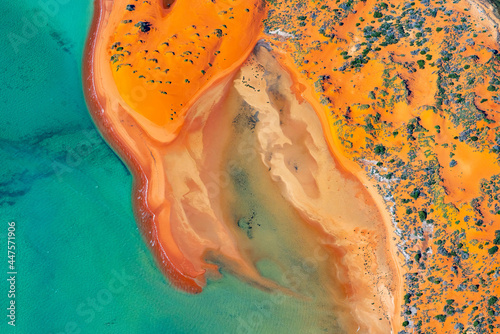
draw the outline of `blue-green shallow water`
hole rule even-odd
[[[253,288],[228,275],[219,281],[211,282],[202,294],[194,296],[179,292],[170,287],[157,268],[137,229],[133,218],[130,197],[131,175],[115,154],[99,136],[88,114],[83,97],[81,83],[81,57],[92,10],[92,3],[88,0],[73,0],[52,8],[46,24],[42,21],[36,32],[26,30],[26,22],[33,22],[34,15],[44,12],[38,0],[0,1],[0,10],[2,14],[0,64],[1,83],[0,88],[0,278],[0,333],[264,333],[299,332],[313,317],[303,310],[304,304],[268,294]],[[10,220],[16,222],[16,327],[7,325],[8,290],[7,277],[7,225]],[[21,43],[16,51],[12,41]],[[13,40],[12,33],[23,39]]]

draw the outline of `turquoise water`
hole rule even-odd
[[[284,328],[303,321],[300,317],[302,304],[252,288],[227,275],[219,281],[211,282],[202,294],[194,296],[177,291],[170,287],[157,268],[136,227],[132,213],[130,194],[132,180],[128,170],[97,133],[86,109],[81,86],[81,57],[92,10],[92,2],[87,0],[71,0],[50,9],[46,22],[40,20],[35,31],[29,31],[29,23],[44,12],[38,0],[0,2],[3,23],[0,27],[3,48],[0,52],[0,74],[2,81],[0,88],[0,256],[1,269],[0,300],[3,313],[0,319],[0,333],[209,333],[290,332]],[[16,327],[7,326],[8,289],[7,276],[7,225],[10,220],[16,222]]]

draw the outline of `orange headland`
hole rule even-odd
[[[113,2],[112,22],[108,22],[110,36],[106,46],[114,81],[125,103],[133,109],[139,122],[148,127],[159,127],[161,132],[174,133],[178,132],[188,110],[199,95],[219,78],[237,69],[247,57],[255,44],[262,29],[262,20],[266,14],[261,0],[241,1],[201,1],[194,5],[192,1],[186,0],[171,1],[167,3],[154,1],[120,1]]]

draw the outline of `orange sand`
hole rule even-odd
[[[405,205],[399,205],[415,184],[399,179],[400,191],[369,176],[363,168],[371,166],[370,158],[383,160],[384,166],[399,160],[405,163],[439,164],[439,182],[434,186],[435,198],[431,206],[423,197],[413,201],[414,210],[431,209],[429,217],[450,234],[469,225],[462,222],[466,215],[477,215],[479,210],[487,224],[478,232],[468,233],[470,240],[489,240],[500,221],[482,205],[474,210],[469,202],[481,196],[479,183],[500,172],[496,154],[455,139],[466,129],[453,123],[451,117],[457,111],[436,107],[440,78],[433,62],[437,59],[445,32],[435,30],[450,23],[442,14],[426,22],[429,51],[412,56],[408,40],[417,37],[413,31],[407,39],[370,52],[371,60],[356,70],[337,71],[350,57],[360,53],[355,46],[363,41],[363,29],[369,25],[379,27],[381,23],[373,18],[373,8],[379,1],[353,1],[353,11],[345,15],[340,26],[331,24],[324,35],[307,16],[307,10],[327,6],[327,11],[317,21],[329,21],[339,4],[333,1],[322,2],[306,1],[300,12],[284,3],[273,3],[267,8],[287,18],[285,34],[261,32],[266,10],[260,1],[208,1],[196,5],[196,14],[191,14],[192,2],[176,1],[167,9],[156,3],[134,1],[135,11],[125,11],[128,2],[102,0],[96,7],[96,16],[86,54],[86,94],[94,117],[101,130],[134,172],[136,209],[143,230],[166,274],[178,288],[200,293],[208,275],[218,276],[217,263],[263,288],[282,289],[276,283],[261,276],[247,250],[248,245],[227,221],[219,195],[228,191],[219,182],[209,183],[211,171],[221,169],[221,161],[231,136],[224,129],[216,131],[204,124],[211,118],[224,123],[224,101],[236,89],[247,102],[262,110],[269,107],[263,92],[270,89],[254,78],[262,77],[262,68],[252,69],[255,59],[249,56],[259,39],[270,41],[273,53],[283,67],[295,96],[285,100],[315,110],[330,153],[331,175],[337,175],[347,190],[344,196],[319,188],[328,178],[317,173],[290,176],[290,166],[265,162],[287,200],[295,206],[305,222],[319,232],[336,237],[335,246],[348,253],[349,265],[337,271],[345,273],[344,298],[348,298],[352,312],[352,323],[344,324],[382,333],[401,331],[402,298],[406,290],[403,275],[412,271],[426,277],[425,271],[406,266],[393,233],[399,218],[407,216]],[[463,1],[447,7],[473,22],[477,30],[485,29],[494,33],[479,37],[482,46],[469,48],[460,54],[465,65],[469,56],[478,57],[472,65],[487,63],[491,56],[486,49],[497,47],[498,21],[487,4]],[[500,121],[488,84],[470,86],[462,74],[453,85],[465,87],[467,94],[490,120]],[[373,227],[354,214],[336,212],[320,199],[342,201],[346,207],[355,207],[362,201],[373,217]],[[262,154],[266,151],[265,140],[286,143],[288,134],[281,138],[280,126],[268,121],[268,131],[260,134]],[[431,234],[427,232],[412,251],[437,251]],[[450,292],[446,295],[459,303],[484,301],[484,297]],[[424,326],[452,332],[453,322],[442,324],[432,317]],[[434,312],[445,305],[444,298],[437,304],[418,304],[419,310]],[[426,281],[421,286],[422,300],[428,299],[436,286]],[[409,123],[419,125],[412,143],[403,135]],[[367,306],[373,291],[378,291],[377,312],[369,312]],[[348,243],[359,239],[374,251],[363,253]],[[476,242],[465,245],[473,255],[486,253]],[[388,152],[385,156],[373,156],[373,149],[380,142]],[[439,259],[426,265],[452,266],[451,259]],[[393,2],[386,12],[400,12],[404,2]],[[149,31],[142,33],[135,23],[150,22]],[[327,162],[314,159],[308,166],[312,170]],[[459,37],[449,33],[458,43],[466,44],[467,35]],[[480,255],[476,270],[482,270],[486,255]],[[482,140],[494,142],[494,131],[489,131]],[[381,197],[383,190],[391,190],[394,200]],[[308,146],[302,156],[314,155],[314,148]],[[476,123],[478,127],[494,127],[483,120]],[[412,8],[425,10],[423,3],[415,2]],[[412,160],[408,158],[416,144],[419,148]],[[365,262],[373,263],[374,268],[362,270]],[[423,69],[415,64],[422,59],[427,60]],[[390,275],[384,279],[374,273],[379,271]],[[461,283],[458,277],[449,280],[455,286]],[[325,215],[336,222],[320,221]],[[409,74],[408,63],[417,70]],[[316,135],[320,128],[306,131]],[[457,167],[448,167],[453,158]],[[415,171],[415,175],[426,176],[422,171]],[[304,124],[313,124],[315,120],[309,119]],[[499,291],[498,281],[492,290]],[[373,128],[366,128],[369,119]],[[388,317],[379,323],[378,317]],[[346,241],[340,242],[342,232]]]
[[[476,126],[490,131],[479,139],[492,146],[495,141],[495,129],[499,121],[498,104],[491,100],[495,94],[487,90],[488,80],[473,86],[469,85],[470,74],[495,58],[487,49],[498,49],[498,21],[490,4],[463,1],[444,6],[460,16],[454,21],[439,12],[436,18],[426,18],[423,28],[428,29],[425,55],[413,55],[409,52],[419,48],[408,43],[417,36],[410,29],[410,37],[392,45],[382,46],[379,39],[368,54],[371,60],[361,68],[337,70],[346,63],[346,57],[359,55],[364,46],[357,51],[356,44],[364,42],[363,31],[366,26],[380,27],[383,20],[374,19],[374,7],[381,5],[381,1],[353,1],[353,7],[339,25],[331,18],[339,6],[331,2],[326,3],[309,1],[301,8],[296,1],[275,4],[269,8],[278,13],[270,20],[277,22],[283,18],[287,24],[276,24],[286,33],[292,33],[300,38],[273,36],[272,42],[281,53],[281,61],[297,74],[297,92],[314,104],[322,123],[331,148],[342,163],[366,184],[367,174],[359,169],[359,165],[370,169],[378,161],[390,171],[398,171],[393,166],[399,160],[414,167],[412,180],[425,180],[425,173],[418,170],[419,165],[440,164],[439,180],[425,199],[421,197],[407,205],[401,204],[416,185],[408,180],[382,181],[376,177],[378,190],[369,187],[380,202],[380,207],[385,207],[380,195],[389,190],[396,201],[388,200],[387,205],[395,204],[393,219],[406,222],[404,233],[411,234],[412,229],[421,227],[420,219],[412,222],[406,210],[413,206],[413,214],[422,209],[433,212],[429,217],[434,220],[434,231],[445,228],[440,240],[466,229],[470,255],[474,253],[475,265],[467,266],[472,275],[483,275],[498,264],[497,258],[490,259],[485,249],[490,247],[494,231],[499,229],[500,221],[487,207],[480,189],[480,183],[499,173],[498,155],[468,141],[462,142],[456,139],[468,126],[452,124],[451,117],[460,113],[453,107],[436,108],[438,89],[438,68],[431,63],[440,57],[441,43],[445,37],[467,47],[465,51],[449,51],[463,59],[463,63],[452,65],[470,67],[470,72],[462,73],[453,85],[464,87],[463,97],[475,94],[474,104],[493,122],[477,121]],[[440,286],[424,284],[416,291],[423,294],[420,302],[413,297],[411,306],[415,306],[420,312],[412,319],[424,321],[422,330],[453,332],[454,322],[441,323],[433,317],[442,313],[443,305],[431,303],[426,299],[438,294]],[[450,292],[440,298],[442,303],[449,297],[483,305],[488,295],[500,292],[499,281],[492,281],[492,287],[485,294],[453,291],[464,279],[459,276],[451,280]],[[428,276],[444,274],[443,279],[450,279],[446,272],[452,264],[452,259],[428,255],[427,268],[443,268],[443,271],[418,270],[416,266],[405,266],[403,273],[417,273],[425,283]],[[454,22],[471,22],[478,35],[474,48],[465,41],[473,37],[470,31],[460,36],[436,28],[451,27]],[[425,232],[423,242],[417,242],[405,261],[410,264],[416,251],[426,252],[428,246],[435,255],[438,248],[431,233]],[[407,124],[414,122],[423,128],[415,133],[415,145],[405,137]],[[387,2],[388,8],[381,11],[384,15],[401,13],[404,2]],[[487,222],[481,226],[481,233],[476,233],[473,221],[463,222],[466,216],[480,218]],[[453,319],[467,325],[469,321],[466,312],[454,314]],[[374,146],[382,143],[388,153],[383,156],[373,154]],[[335,37],[324,36],[320,32],[321,22],[328,22],[326,33]],[[410,5],[415,10],[426,10],[424,3],[415,2]],[[425,68],[418,68],[416,61],[426,59]],[[399,291],[416,293],[402,284]],[[402,100],[390,103],[397,93],[402,95]],[[371,120],[374,129],[366,130],[367,120]],[[480,207],[473,209],[471,202],[479,200]],[[411,161],[408,157],[416,146],[415,156]],[[305,20],[286,20],[302,15]],[[416,71],[409,73],[408,68],[412,63]],[[453,158],[458,166],[448,167]],[[478,57],[474,62],[466,60],[470,56]],[[390,85],[385,85],[385,79],[393,81]],[[434,127],[440,125],[440,133]],[[386,105],[379,104],[384,98]],[[388,214],[385,221],[391,221]]]
[[[135,188],[136,205],[146,236],[164,266],[165,272],[176,285],[187,291],[199,292],[205,283],[206,274],[217,275],[217,267],[203,259],[214,250],[224,255],[223,262],[237,274],[263,287],[277,288],[276,284],[261,277],[241,247],[242,241],[221,218],[219,198],[211,196],[206,181],[208,173],[200,172],[200,164],[206,168],[212,165],[216,168],[221,158],[214,152],[224,152],[212,146],[228,137],[223,132],[207,133],[201,126],[209,114],[220,108],[217,100],[224,96],[231,71],[237,70],[255,43],[244,42],[245,48],[225,53],[237,57],[229,62],[213,63],[218,71],[208,76],[211,80],[209,84],[197,86],[194,90],[180,89],[175,100],[176,94],[158,94],[153,89],[139,106],[128,99],[127,89],[134,86],[132,74],[122,70],[135,71],[135,65],[122,67],[117,71],[114,65],[109,69],[109,39],[112,45],[116,43],[116,37],[106,37],[116,29],[116,22],[123,19],[112,10],[124,4],[119,2],[104,2],[97,22],[107,22],[107,26],[99,29],[87,52],[93,55],[87,69],[89,76],[87,98],[95,103],[91,105],[97,123],[123,156],[135,167],[134,173],[142,181]],[[350,305],[344,316],[345,326],[385,333],[391,322],[385,316],[394,312],[392,276],[386,276],[393,268],[391,256],[386,263],[384,235],[376,236],[381,226],[370,230],[367,218],[359,216],[372,205],[370,196],[358,185],[352,195],[314,195],[323,201],[337,197],[343,201],[362,201],[363,205],[353,213],[330,212],[333,208],[329,202],[310,204],[310,208],[303,207],[304,218],[325,233],[347,241],[326,247],[342,247],[349,258],[342,260],[350,264],[340,273],[330,273],[331,277],[342,275]],[[180,102],[186,106],[174,122],[165,122],[161,115],[162,106]],[[307,197],[297,198],[301,194],[292,189],[300,186],[286,183],[291,201],[300,206],[307,204]],[[328,181],[310,175],[304,179],[298,179],[301,184],[328,185]],[[321,216],[337,217],[335,225],[328,227],[325,222],[317,225]],[[354,185],[358,181],[341,168],[339,177]],[[202,142],[210,144],[210,155],[204,157]],[[359,253],[359,241],[366,238],[364,249],[373,251]],[[356,207],[354,203],[342,205],[337,208],[343,210]],[[374,267],[367,276],[364,263],[369,263]],[[190,187],[191,196],[182,195],[186,186]],[[377,217],[372,211],[368,211],[369,220]],[[238,29],[231,29],[230,33],[238,37]],[[215,184],[216,191],[224,191],[219,184]],[[252,87],[245,80],[242,88]],[[332,171],[321,177],[332,178]],[[181,72],[185,72],[181,64],[176,64]],[[349,323],[350,314],[354,314],[353,323]],[[348,239],[357,241],[349,247]],[[178,2],[179,10],[183,11],[182,2]],[[284,167],[275,166],[276,173]],[[328,211],[318,213],[322,206]],[[265,106],[251,99],[249,102]],[[256,74],[250,72],[245,79]],[[260,20],[252,20],[259,25]],[[272,128],[262,128],[268,132]]]
[[[148,134],[162,142],[170,142],[180,130],[187,112],[198,97],[219,79],[224,77],[235,71],[248,56],[258,38],[265,12],[259,1],[208,1],[196,5],[196,12],[192,11],[193,3],[189,1],[175,1],[167,10],[157,3],[133,1],[135,11],[125,11],[128,0],[113,1],[113,9],[110,14],[104,38],[109,39],[106,46],[108,58],[115,57],[111,63],[113,77],[120,95],[128,107],[130,112],[140,125],[148,128]],[[134,25],[138,22],[148,22],[151,26],[149,32],[143,32]]]

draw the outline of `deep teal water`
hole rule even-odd
[[[290,301],[286,296],[280,299],[246,285],[226,274],[224,279],[210,283],[201,295],[194,296],[181,293],[170,287],[157,268],[136,227],[132,213],[130,193],[132,180],[129,171],[96,131],[86,108],[81,88],[81,57],[92,10],[92,2],[88,0],[71,0],[50,9],[46,22],[40,20],[36,31],[29,31],[29,24],[45,10],[38,0],[0,1],[2,16],[0,62],[0,231],[0,297],[0,333],[236,333],[259,332],[274,333],[289,332],[289,328],[306,322],[300,315],[301,304]],[[16,327],[7,326],[8,289],[7,276],[7,225],[10,220],[16,222]]]

